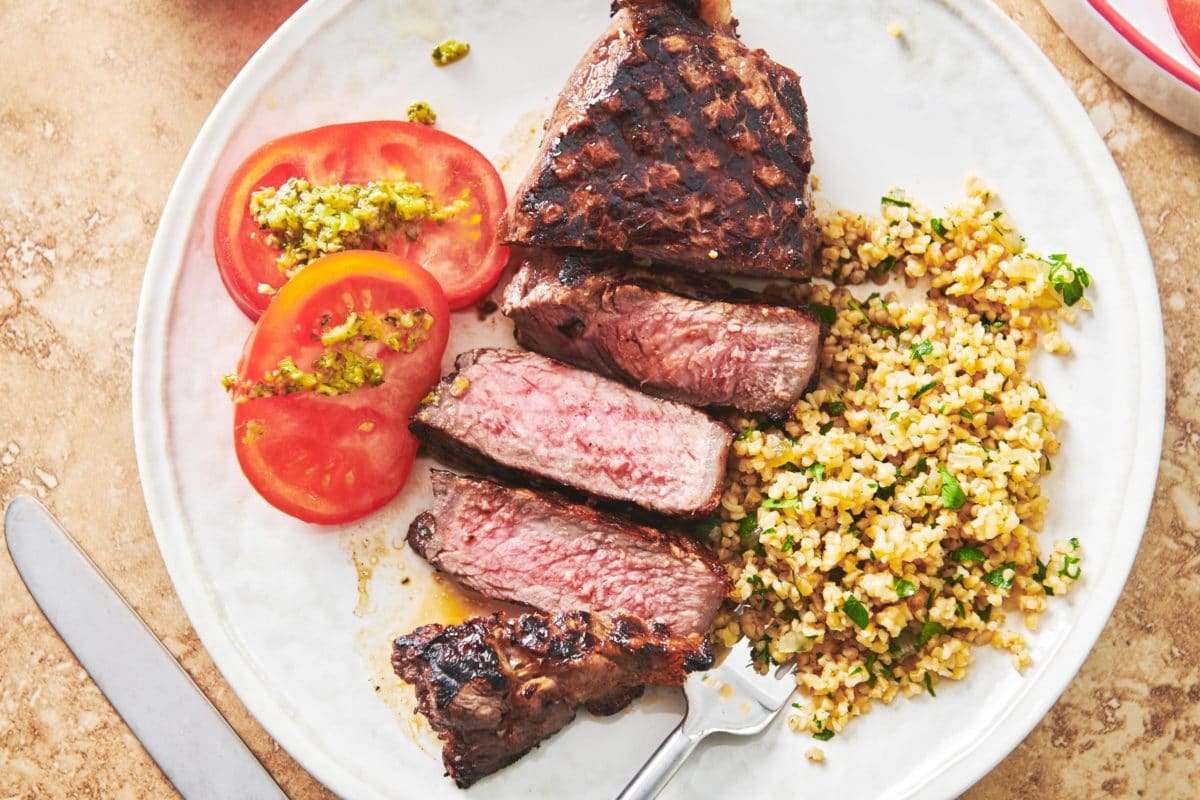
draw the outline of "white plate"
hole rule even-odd
[[[225,295],[213,263],[210,231],[220,190],[240,160],[266,138],[331,122],[401,116],[410,100],[430,100],[442,128],[468,139],[503,168],[510,189],[526,166],[531,136],[575,61],[606,23],[608,0],[479,3],[468,0],[331,2],[311,2],[273,36],[231,85],[197,138],[164,210],[143,286],[134,360],[134,412],[138,459],[149,513],[165,560],[191,621],[231,686],[277,741],[333,791],[350,798],[457,797],[430,743],[401,708],[401,692],[387,670],[389,639],[417,619],[428,570],[409,553],[389,546],[428,499],[425,469],[388,509],[340,532],[309,527],[281,515],[259,500],[241,476],[231,447],[231,410],[217,379],[232,368],[250,324]],[[943,798],[959,794],[1013,749],[1067,686],[1108,619],[1137,550],[1153,489],[1163,423],[1164,349],[1154,276],[1137,218],[1120,176],[1082,109],[1044,55],[987,1],[757,0],[737,4],[743,38],[803,73],[823,191],[837,203],[870,210],[893,184],[937,204],[957,198],[971,169],[991,180],[1031,241],[1046,250],[1064,250],[1094,273],[1096,311],[1069,332],[1077,353],[1066,360],[1043,358],[1034,366],[1070,421],[1047,488],[1053,499],[1046,538],[1081,537],[1087,550],[1084,578],[1071,597],[1053,603],[1031,643],[1035,664],[1020,676],[1002,655],[984,649],[967,679],[927,697],[878,708],[825,746],[829,761],[817,767],[802,756],[814,743],[778,724],[755,740],[714,740],[700,749],[667,790],[667,797],[760,796]],[[526,758],[471,791],[481,797],[613,797],[676,720],[680,701],[664,690],[611,719],[582,718]],[[503,319],[481,324],[469,313],[457,316],[447,362],[468,340],[507,340]],[[429,66],[430,41],[449,35],[471,42],[470,58],[442,71]],[[893,21],[904,27],[903,41],[885,32]]]

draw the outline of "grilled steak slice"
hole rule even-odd
[[[507,243],[627,252],[663,263],[704,271],[807,278],[819,238],[809,177],[812,164],[806,104],[795,72],[775,62],[761,50],[750,50],[735,37],[732,24],[702,20],[696,0],[617,0],[611,24],[574,69],[550,117],[535,166],[518,189],[500,224],[500,235]]]
[[[511,350],[484,349],[465,352],[456,359],[456,372],[446,376],[413,418],[411,428],[431,449],[453,463],[502,468],[503,473],[553,481],[608,499],[635,504],[662,514],[684,516],[709,514],[719,502],[732,433],[726,426],[687,406],[645,395],[616,382],[532,353]]]
[[[435,469],[432,473],[434,504],[431,510],[418,516],[409,528],[408,543],[426,560],[484,596],[522,603],[548,613],[577,610],[628,614],[667,625],[674,633],[708,633],[718,609],[731,584],[721,565],[690,537],[638,525],[548,493],[506,486]]]
[[[806,309],[767,304],[761,296],[730,301],[710,299],[715,295],[732,298],[732,287],[711,278],[700,281],[624,266],[587,274],[573,266],[574,256],[547,250],[531,251],[505,292],[504,313],[515,321],[517,341],[524,346],[560,360],[607,375],[654,394],[698,406],[731,406],[744,411],[782,417],[817,381],[824,331],[821,322]]]
[[[714,660],[708,639],[695,634],[685,637],[671,635],[664,627],[627,616],[607,618],[583,611],[556,615],[526,614],[515,618],[477,617],[451,627],[429,624],[395,641],[391,663],[399,677],[416,687],[419,708],[443,742],[443,761],[449,776],[462,788],[513,762],[572,720],[581,705],[596,713],[613,713],[638,694],[644,685],[679,685],[689,671],[708,669]]]

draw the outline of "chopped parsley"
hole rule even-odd
[[[751,666],[752,666],[761,661],[763,664],[768,666],[774,663],[765,642],[760,642],[762,649],[752,651],[751,658]]]
[[[781,551],[785,553],[789,553],[793,551],[795,544],[793,537],[789,534],[781,547]]]
[[[851,594],[846,596],[842,608],[843,612],[860,628],[865,629],[868,625],[870,616],[867,608],[853,595]]]
[[[815,463],[806,470],[812,477],[814,481],[819,481],[823,480],[826,474],[826,468],[824,464],[819,463]]]
[[[980,562],[984,562],[986,558],[985,554],[978,548],[968,546],[964,546],[957,549],[950,554],[951,559],[960,563]]]
[[[1063,567],[1056,573],[1061,577],[1065,577],[1076,581],[1081,575],[1081,569],[1078,565],[1080,561],[1080,557],[1064,556]]]
[[[1008,323],[1004,319],[989,320],[986,318],[981,318],[980,323],[986,331],[995,331],[1006,327]]]
[[[825,403],[821,406],[821,410],[822,410],[831,416],[835,416],[843,414],[846,407],[844,402],[839,400]]]
[[[927,355],[931,354],[933,350],[932,342],[928,339],[926,339],[912,346],[911,356],[913,360],[921,360]]]
[[[1014,562],[1006,562],[1005,564],[987,573],[983,577],[984,581],[994,586],[1007,590],[1013,588],[1013,578],[1004,576],[1007,571],[1014,570],[1016,566]]]
[[[898,337],[906,329],[880,324],[871,319],[862,306],[852,299],[848,299],[847,303],[851,309],[859,312],[870,327],[889,333]]]
[[[798,505],[800,501],[800,497],[794,497],[790,498],[777,500],[769,498],[763,501],[760,507],[770,509],[786,509],[793,508]]]
[[[988,402],[994,403],[997,400],[995,396],[992,395],[988,392],[984,390],[983,395],[984,399]]]
[[[831,325],[835,323],[837,318],[837,314],[836,310],[833,306],[813,303],[809,303],[807,307],[809,311],[821,321],[826,324]]]
[[[946,633],[944,626],[935,621],[927,619],[923,624],[920,632],[919,641],[919,647],[923,649],[926,645],[934,636]]]
[[[956,478],[944,467],[939,467],[939,472],[941,476],[941,495],[943,507],[949,510],[958,510],[966,504],[966,495]]]
[[[764,582],[760,575],[756,574],[747,577],[745,580],[748,585],[755,587],[752,593],[764,597],[768,594],[769,588]]]
[[[916,400],[917,399],[937,386],[938,382],[937,380],[933,380],[919,387],[912,396],[911,399]]]
[[[890,500],[894,497],[896,489],[896,484],[893,484],[886,486],[879,485],[876,489],[874,495],[875,499],[885,500],[883,501]]]
[[[959,415],[963,418],[973,422],[974,416],[968,409],[964,408],[959,410]]]
[[[947,233],[948,229],[946,228],[942,219],[934,217],[930,219],[930,227],[937,235],[943,238],[947,238]]]
[[[896,578],[893,587],[897,594],[898,598],[903,599],[913,596],[917,590],[916,585],[904,579]]]
[[[833,427],[834,423],[832,421],[823,424],[819,426],[818,430],[820,435],[826,435]]]
[[[1090,286],[1091,280],[1089,273],[1081,267],[1075,266],[1068,261],[1066,254],[1050,254],[1045,261],[1052,266],[1048,278],[1052,287],[1061,297],[1065,305],[1073,307],[1083,296],[1085,289]]]
[[[754,534],[757,529],[757,522],[755,516],[745,516],[739,523],[738,532],[739,538],[744,539]]]
[[[869,268],[869,273],[874,276],[881,277],[888,274],[892,269],[896,263],[897,259],[894,255],[889,254],[874,267]]]
[[[927,691],[932,697],[936,697],[936,694],[933,688],[931,675],[927,670],[924,676],[924,683]]]
[[[1036,581],[1040,583],[1044,580],[1047,574],[1048,564],[1044,563],[1039,559],[1035,559],[1036,569],[1032,577]],[[1043,584],[1042,588],[1048,596],[1054,596],[1054,592],[1052,588]]]
[[[829,729],[823,729],[813,734],[813,738],[820,741],[828,741],[834,737],[835,733]]]

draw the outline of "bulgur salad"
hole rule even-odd
[[[736,585],[716,624],[717,641],[727,646],[746,636],[761,667],[795,660],[797,681],[808,701],[793,704],[788,726],[827,741],[878,700],[888,704],[898,695],[935,694],[939,680],[962,678],[972,660],[972,646],[987,644],[1008,651],[1018,670],[1031,661],[1024,636],[1006,624],[1014,613],[1033,631],[1049,597],[1064,595],[1080,576],[1081,546],[1075,530],[1047,547],[1037,539],[1049,501],[1039,488],[1040,477],[1053,469],[1062,417],[1027,368],[1038,344],[1055,355],[1070,352],[1058,324],[1091,307],[1084,294],[1091,277],[1062,254],[1040,255],[1030,250],[984,183],[972,177],[965,198],[938,216],[895,189],[882,197],[878,218],[837,210],[823,213],[822,282],[782,289],[831,324],[823,349],[821,382],[781,424],[738,415],[729,484],[708,534]],[[907,300],[885,285],[865,296],[845,284],[881,283],[895,275],[905,282]]]

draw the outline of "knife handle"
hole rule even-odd
[[[686,733],[684,729],[685,720],[668,736],[620,794],[616,800],[652,800],[657,797],[702,739],[704,735]]]

